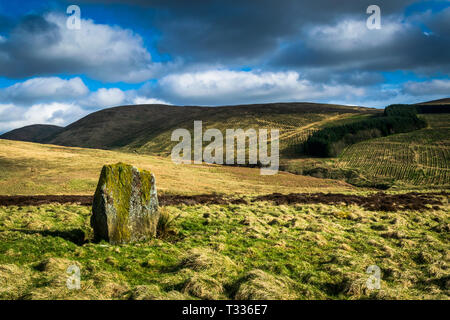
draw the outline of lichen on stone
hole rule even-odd
[[[122,163],[118,163],[113,165],[105,165],[102,170],[94,197],[93,208],[93,215],[91,219],[91,224],[94,229],[94,234],[97,240],[103,239],[112,243],[125,243],[144,240],[154,236],[156,232],[157,222],[159,218],[158,203],[156,189],[155,178],[151,172],[146,170],[139,170],[138,168]]]

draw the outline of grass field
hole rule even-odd
[[[0,207],[0,299],[7,299],[431,299],[449,299],[450,255],[448,204],[422,211],[381,212],[367,211],[357,206],[300,205],[276,206],[267,202],[259,202],[250,205],[172,206],[162,208],[166,213],[176,218],[166,237],[139,244],[114,246],[104,243],[91,243],[92,232],[89,226],[90,208],[74,205],[48,205],[36,207]],[[66,288],[67,269],[73,263],[81,268],[81,290],[70,290]],[[365,285],[369,275],[366,271],[369,265],[377,265],[381,270],[381,288],[371,290]]]
[[[164,192],[180,194],[221,193],[256,194],[278,192],[350,191],[355,189],[351,186],[339,181],[313,178],[286,173],[263,177],[258,169],[212,165],[175,165],[170,158],[102,150],[64,147],[6,140],[0,140],[0,195],[65,194],[94,194],[101,168],[104,164],[122,162],[128,163],[144,169],[148,169],[155,173],[158,190]]]

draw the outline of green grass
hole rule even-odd
[[[92,231],[89,226],[90,208],[73,205],[48,205],[37,207],[0,207],[0,299],[277,299],[449,299],[449,217],[448,202],[441,207],[422,211],[404,211],[391,213],[366,211],[358,206],[297,205],[288,206],[259,202],[251,205],[173,206],[164,208],[167,214],[175,218],[171,224],[172,230],[166,237],[143,243],[115,246],[105,243],[91,243]],[[75,263],[81,267],[81,290],[68,290],[65,283],[67,266]],[[369,290],[365,284],[368,276],[365,269],[372,264],[378,265],[382,270],[381,290]]]

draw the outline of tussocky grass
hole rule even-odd
[[[92,242],[92,232],[89,224],[90,208],[74,205],[53,204],[36,207],[0,207],[0,299],[449,299],[450,220],[448,200],[441,206],[422,211],[401,210],[396,212],[368,211],[354,205],[285,205],[275,206],[267,202],[259,202],[248,205],[164,206],[165,214],[173,217],[170,230],[164,237],[145,242],[125,245]],[[67,266],[77,264],[81,270],[81,290],[70,290],[66,288]],[[381,268],[381,290],[369,290],[365,284],[369,276],[365,271],[370,264]]]

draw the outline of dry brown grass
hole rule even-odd
[[[271,275],[261,270],[256,269],[251,271],[245,276],[243,281],[240,285],[235,297],[238,300],[292,300],[298,297],[292,289],[293,281],[287,278],[278,276],[278,277]]]
[[[198,272],[205,271],[210,274],[216,277],[232,275],[236,270],[236,266],[234,262],[228,257],[222,255],[211,249],[207,248],[193,248],[186,253],[182,259],[180,264],[180,268],[187,268]]]
[[[0,194],[4,195],[61,194],[92,194],[95,190],[101,168],[105,164],[124,162],[151,171],[155,174],[159,191],[182,194],[217,193],[259,194],[263,193],[282,192],[352,191],[351,186],[341,182],[331,180],[300,176],[282,172],[272,176],[261,176],[259,169],[213,165],[176,165],[168,158],[94,149],[74,148],[14,141],[0,139]]]
[[[204,274],[196,274],[186,282],[183,291],[185,293],[201,299],[210,300],[214,300],[225,299],[226,297],[224,294],[224,289],[222,285],[219,281],[212,277]]]
[[[0,266],[0,296],[1,296],[7,299],[19,299],[22,297],[23,293],[29,285],[31,274],[30,270],[27,268],[21,268],[14,264],[5,264]]]
[[[157,285],[139,285],[134,288],[128,292],[127,297],[130,300],[183,300],[192,299],[192,298],[178,291],[173,291],[165,292]]]
[[[106,300],[123,298],[125,294],[129,291],[129,287],[123,280],[120,274],[110,272],[102,271],[94,273],[92,279],[81,282],[81,288],[77,290],[67,288],[67,268],[74,264],[80,267],[82,275],[83,273],[83,267],[80,263],[63,258],[55,258],[51,257],[41,261],[32,268],[38,272],[33,274],[34,280],[46,285],[40,286],[32,287],[23,298],[37,300],[82,300],[91,299]]]

